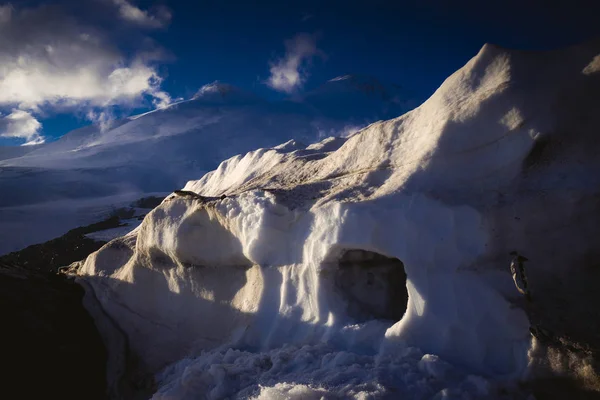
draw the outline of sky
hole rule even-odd
[[[423,101],[451,74],[467,62],[487,42],[510,48],[533,50],[551,49],[600,37],[600,1],[577,0],[556,2],[531,0],[479,1],[448,0],[394,1],[371,0],[367,1],[297,1],[65,0],[47,1],[31,0],[4,2],[0,1],[0,145],[37,144],[54,140],[73,129],[93,123],[106,130],[118,118],[162,107],[172,102],[192,97],[202,86],[218,80],[256,93],[268,99],[278,99],[310,90],[337,76],[352,74],[372,76],[383,82],[402,85],[419,101]]]

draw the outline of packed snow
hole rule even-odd
[[[531,352],[530,324],[510,275],[510,252],[517,251],[531,260],[527,271],[532,294],[545,330],[571,329],[572,337],[586,341],[586,331],[598,331],[587,304],[599,301],[597,291],[585,280],[588,269],[598,263],[597,187],[600,183],[597,134],[600,121],[599,41],[561,51],[534,53],[511,51],[488,45],[452,76],[422,106],[397,118],[372,124],[347,138],[330,138],[308,147],[294,141],[232,157],[198,180],[188,182],[183,189],[199,196],[169,195],[135,230],[86,258],[77,279],[86,289],[86,305],[95,318],[110,350],[109,372],[113,394],[143,387],[156,399],[228,398],[255,399],[386,398],[427,399],[528,398],[514,383],[530,374]]]
[[[0,148],[0,254],[20,249],[28,245],[52,239],[77,226],[97,221],[86,218],[88,203],[102,204],[109,209],[111,197],[141,198],[152,192],[171,191],[215,168],[223,159],[261,147],[271,147],[290,139],[310,143],[331,135],[349,135],[373,121],[397,116],[413,106],[406,93],[395,86],[378,83],[379,93],[366,92],[349,83],[343,88],[327,89],[330,83],[307,95],[309,99],[268,101],[227,84],[216,82],[205,86],[190,100],[179,102],[155,111],[113,122],[112,127],[103,131],[97,126],[89,126],[72,131],[54,142],[36,146]],[[70,214],[84,217],[58,218],[47,210],[57,203],[68,204]],[[13,235],[13,220],[18,221],[20,234]]]

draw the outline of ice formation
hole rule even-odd
[[[393,120],[375,123],[346,139],[334,137],[306,147],[293,141],[231,158],[199,180],[188,182],[184,189],[200,194],[201,198],[170,196],[147,216],[137,229],[88,257],[79,272],[79,280],[86,288],[88,305],[112,350],[111,371],[113,390],[123,390],[123,382],[153,376],[156,386],[147,386],[157,399],[218,398],[416,398],[493,397],[495,381],[523,376],[528,366],[529,322],[524,312],[512,304],[520,295],[511,283],[509,253],[516,250],[530,259],[529,280],[533,296],[545,318],[546,327],[570,326],[574,337],[587,341],[586,331],[595,329],[584,304],[599,297],[585,278],[598,259],[598,189],[600,182],[597,133],[600,122],[599,41],[558,51],[537,53],[510,51],[488,45],[452,76],[420,107]]]

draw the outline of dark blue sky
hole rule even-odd
[[[302,90],[308,90],[336,76],[353,73],[373,76],[383,81],[403,85],[412,91],[419,100],[425,100],[444,79],[477,53],[484,43],[490,42],[507,47],[523,49],[550,49],[600,36],[600,1],[572,1],[556,4],[546,1],[393,1],[372,0],[368,1],[191,1],[167,0],[160,3],[171,10],[172,18],[168,26],[148,33],[151,38],[169,54],[168,60],[162,59],[157,68],[164,80],[161,87],[174,98],[191,96],[204,84],[217,80],[251,90],[269,98],[284,97],[263,83],[269,76],[269,63],[285,53],[284,41],[301,32],[317,35],[316,46],[326,55],[314,57],[308,69],[309,76]],[[81,113],[58,113],[50,111],[39,119],[43,126],[43,134],[51,140],[78,126],[90,124]],[[61,6],[74,13],[85,12],[76,2],[63,2]],[[141,9],[149,9],[158,3],[150,1],[130,1]],[[114,45],[126,51],[132,44],[131,37],[122,37],[123,41]],[[0,139],[0,144],[17,143],[11,139]]]
[[[299,32],[319,33],[318,47],[326,53],[326,60],[315,59],[307,89],[339,74],[354,73],[372,75],[382,80],[408,86],[425,97],[432,93],[447,76],[459,68],[487,42],[514,48],[543,49],[567,45],[600,34],[599,2],[589,2],[595,9],[573,8],[578,2],[562,2],[569,5],[541,6],[551,2],[503,1],[492,7],[491,2],[473,1],[371,1],[244,2],[240,1],[168,2],[175,15],[169,30],[155,37],[177,56],[177,61],[167,67],[169,76],[166,87],[177,93],[191,93],[200,85],[216,79],[257,90],[269,91],[260,81],[268,77],[268,60],[283,52],[283,40]]]

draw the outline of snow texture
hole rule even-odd
[[[389,95],[366,92],[351,85],[337,96],[343,103],[328,95],[327,101],[318,101],[323,95],[318,92],[308,95],[311,101],[300,99],[270,102],[226,84],[216,82],[202,87],[191,100],[183,101],[155,111],[114,122],[112,128],[104,131],[96,126],[80,128],[65,135],[55,142],[18,148],[0,148],[0,254],[60,236],[68,230],[97,220],[87,218],[87,203],[102,204],[108,209],[112,204],[110,198],[116,196],[140,198],[151,192],[169,192],[215,168],[223,159],[261,147],[271,147],[290,139],[310,143],[331,135],[350,134],[378,119],[394,117],[408,110],[409,100],[395,86],[378,84],[380,89]],[[57,218],[46,210],[57,202],[68,203],[69,213],[78,217]],[[13,219],[19,222],[19,235],[13,234]],[[320,90],[328,92],[326,83]]]
[[[600,55],[600,41],[559,51],[536,53],[510,51],[488,45],[452,76],[420,107],[396,119],[375,123],[348,138],[332,138],[307,147],[293,141],[230,158],[199,180],[187,182],[184,189],[204,197],[171,195],[129,235],[111,242],[86,259],[77,279],[85,286],[88,305],[113,350],[110,367],[115,391],[127,370],[156,377],[156,399],[227,398],[500,398],[508,391],[496,389],[527,373],[530,340],[528,318],[511,303],[521,296],[511,283],[509,252],[516,251],[530,259],[528,277],[533,295],[542,306],[553,307],[560,297],[576,293],[588,302],[598,292],[585,286],[584,272],[598,261],[597,193],[600,182],[597,135],[600,124],[600,75],[591,66]],[[395,302],[402,319],[377,318],[404,287],[384,284],[393,264],[405,274],[408,302]],[[554,307],[552,312],[577,328],[584,308],[575,299],[572,306]]]

